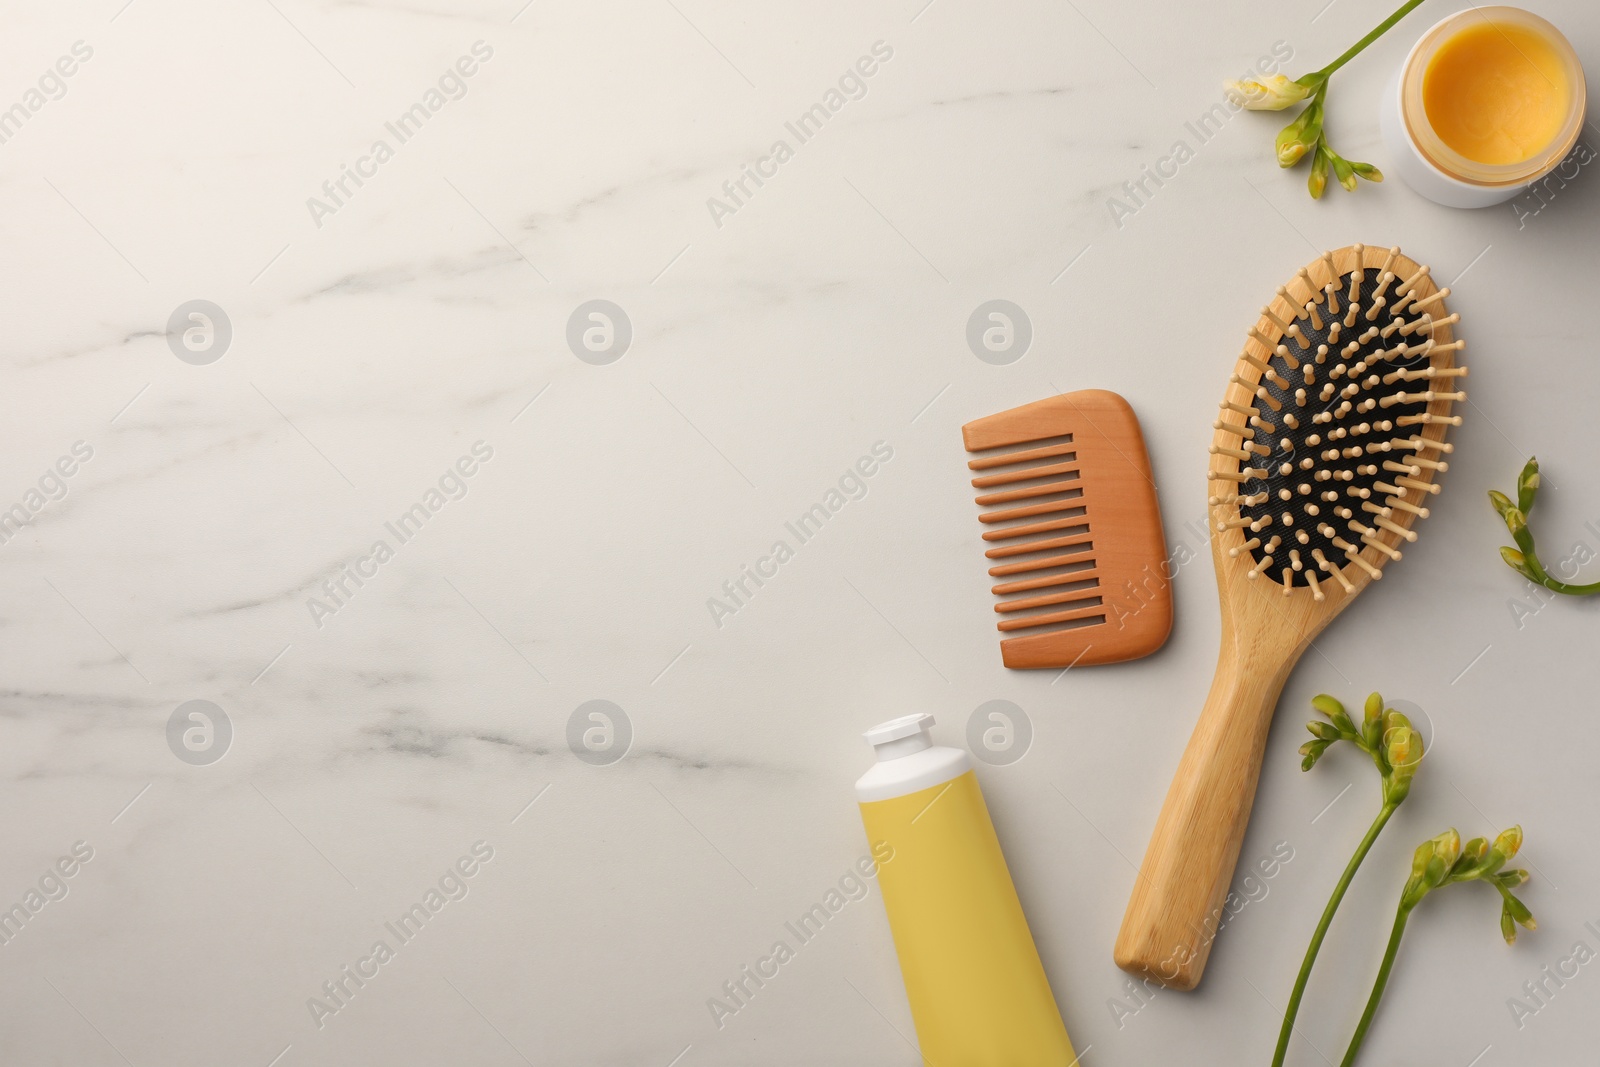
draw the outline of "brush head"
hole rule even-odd
[[[1434,475],[1449,469],[1444,431],[1462,420],[1450,412],[1467,371],[1453,362],[1465,343],[1452,337],[1451,327],[1459,319],[1443,308],[1449,289],[1436,290],[1428,270],[1391,249],[1354,246],[1320,256],[1280,289],[1249,334],[1221,408],[1212,449],[1210,510],[1225,558],[1251,578],[1278,583],[1287,597],[1299,591],[1315,600],[1356,592],[1402,554],[1400,546],[1417,540],[1412,525],[1428,515],[1427,500],[1439,491]]]
[[[989,561],[1004,663],[1012,668],[1062,668],[1123,661],[1147,655],[1164,644],[1172,623],[1169,565],[1150,466],[1137,418],[1122,396],[1103,390],[1085,390],[1059,395],[970,422],[963,427],[964,445],[975,457],[969,461]]]

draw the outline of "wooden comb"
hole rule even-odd
[[[1467,372],[1452,361],[1464,344],[1450,335],[1458,315],[1444,315],[1448,289],[1436,290],[1428,270],[1392,249],[1356,245],[1325,254],[1300,270],[1253,325],[1226,391],[1210,452],[1212,545],[1222,617],[1221,651],[1212,688],[1167,795],[1130,899],[1114,952],[1119,967],[1182,990],[1198,984],[1211,949],[1250,813],[1270,723],[1282,687],[1301,654],[1324,627],[1417,538],[1412,524],[1429,513],[1423,502],[1439,491],[1433,476],[1447,470],[1445,430],[1462,422],[1450,405],[1466,396],[1454,387]]]
[[[1118,662],[1146,656],[1164,644],[1172,624],[1170,577],[1154,482],[1138,421],[1125,399],[1110,391],[1086,390],[1052,397],[967,423],[962,429],[965,448],[978,456],[969,462],[983,522],[991,566],[1000,632],[1003,663],[1010,668],[1053,668]]]

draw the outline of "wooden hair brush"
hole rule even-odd
[[[1193,989],[1203,974],[1247,825],[1273,711],[1288,675],[1307,645],[1417,536],[1412,530],[1446,465],[1445,429],[1461,422],[1449,409],[1466,395],[1454,388],[1467,371],[1452,361],[1464,344],[1450,335],[1458,315],[1445,315],[1446,290],[1398,250],[1356,245],[1317,258],[1280,289],[1250,333],[1227,389],[1210,452],[1212,545],[1222,617],[1221,651],[1211,690],[1161,810],[1115,945],[1117,965],[1176,989]]]

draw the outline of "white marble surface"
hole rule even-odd
[[[705,1003],[865,851],[850,787],[870,756],[858,731],[905,710],[932,710],[951,744],[983,700],[1012,699],[1032,717],[1032,750],[981,777],[1070,1031],[1089,1065],[1266,1061],[1305,937],[1377,798],[1371,772],[1346,753],[1302,776],[1295,753],[1311,694],[1383,692],[1426,708],[1435,746],[1416,791],[1356,884],[1316,977],[1294,1062],[1337,1058],[1358,1011],[1413,844],[1451,823],[1474,833],[1521,821],[1540,931],[1507,949],[1485,895],[1455,890],[1416,919],[1364,1063],[1571,1063],[1590,1058],[1600,978],[1585,968],[1519,1029],[1505,1003],[1600,920],[1593,601],[1513,612],[1524,586],[1495,556],[1505,535],[1483,498],[1537,452],[1549,476],[1536,527],[1551,547],[1600,540],[1592,307],[1600,181],[1586,172],[1537,216],[1438,209],[1394,182],[1316,203],[1270,163],[1271,117],[1237,116],[1120,228],[1106,203],[1219,98],[1219,81],[1286,41],[1294,74],[1321,64],[1388,12],[1384,2],[900,4],[379,0],[96,0],[7,7],[0,108],[11,105],[80,40],[93,54],[0,147],[0,231],[7,267],[2,509],[81,441],[92,456],[1,550],[3,902],[20,901],[77,841],[94,852],[0,951],[0,1059],[13,1064],[914,1064],[910,1019],[877,893],[851,906],[720,1030]],[[1474,375],[1455,466],[1417,550],[1324,635],[1288,684],[1244,858],[1290,843],[1295,857],[1224,934],[1199,993],[1165,993],[1130,1017],[1109,948],[1164,788],[1207,688],[1219,631],[1209,564],[1181,570],[1171,644],[1142,663],[1055,676],[1001,668],[957,430],[962,421],[1062,390],[1102,386],[1128,395],[1144,420],[1171,543],[1202,549],[1204,446],[1231,357],[1263,299],[1321,246],[1398,242],[1454,285]],[[715,625],[706,603],[880,440],[893,459],[737,613]],[[1453,6],[1432,0],[1339,77],[1330,120],[1340,148],[1381,164],[1375,94],[1412,39]],[[989,366],[966,348],[967,315],[993,297],[1022,305],[1036,334],[1020,362]],[[626,309],[632,346],[609,366],[579,361],[563,339],[573,309],[598,297]],[[568,749],[568,717],[591,698],[624,708],[634,736],[619,762],[591,767]],[[196,698],[222,707],[234,731],[224,759],[192,766],[168,748],[168,718]],[[233,340],[209,366],[174,358],[168,316],[195,298],[225,309]],[[479,841],[494,853],[409,944],[385,931]],[[481,440],[493,457],[404,545],[384,531]],[[893,54],[806,144],[784,130],[880,40]],[[493,52],[406,144],[385,130],[481,40]],[[381,537],[398,549],[333,615],[314,621],[307,599]],[[395,955],[320,1026],[307,1002],[383,937]],[[706,202],[782,137],[795,152],[719,226]],[[1535,1],[1600,71],[1600,10],[1577,0]],[[318,223],[306,202],[382,138],[395,152]]]

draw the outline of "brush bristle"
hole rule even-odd
[[[1231,382],[1244,390],[1246,404],[1232,391],[1216,428],[1239,435],[1239,445],[1215,445],[1211,452],[1237,461],[1213,473],[1212,505],[1228,509],[1217,531],[1240,530],[1244,541],[1228,551],[1231,557],[1250,554],[1249,578],[1266,577],[1283,585],[1285,594],[1304,586],[1318,602],[1325,598],[1324,583],[1351,592],[1351,576],[1380,577],[1383,564],[1402,557],[1396,544],[1416,541],[1411,524],[1429,513],[1421,502],[1438,491],[1432,475],[1449,467],[1443,456],[1451,450],[1429,426],[1461,424],[1449,405],[1466,397],[1458,385],[1468,371],[1451,363],[1465,342],[1437,340],[1460,316],[1444,317],[1442,301],[1449,289],[1424,294],[1420,287],[1431,287],[1426,266],[1400,280],[1392,269],[1400,250],[1367,250],[1383,257],[1382,267],[1363,266],[1359,245],[1353,267],[1336,277],[1330,252],[1301,271],[1249,334],[1266,352],[1244,352]]]

